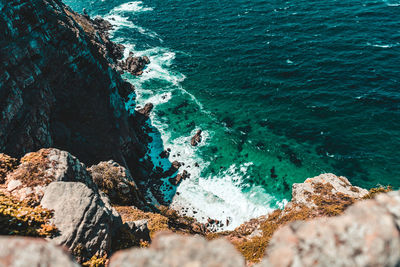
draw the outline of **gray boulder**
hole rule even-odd
[[[60,232],[60,235],[52,239],[57,244],[67,246],[72,253],[77,257],[79,261],[87,259],[94,255],[96,252],[101,256],[106,253],[109,254],[111,250],[111,244],[112,238],[116,233],[122,224],[121,216],[112,208],[108,199],[104,194],[94,191],[85,184],[78,182],[52,182],[46,189],[40,204],[45,208],[54,210],[54,215],[53,222]]]
[[[118,252],[111,257],[110,262],[110,267],[129,267],[138,266],[157,267],[161,266],[168,267],[194,266],[209,267],[213,266],[228,267],[235,267],[237,266],[244,267],[245,263],[243,258],[227,240],[223,239],[208,241],[202,237],[198,236],[184,236],[173,234],[159,234],[153,241],[149,249],[131,249]]]
[[[75,263],[68,252],[62,248],[44,240],[44,239],[21,237],[12,237],[0,236],[0,267],[29,267],[33,266],[52,267],[57,267],[61,266],[66,267],[79,267],[78,263]]]
[[[273,236],[267,249],[266,257],[259,266],[375,266],[400,266],[400,191],[385,194],[378,195],[376,199],[358,202],[347,209],[342,216],[327,218],[319,218],[315,220],[291,223],[278,230]]]

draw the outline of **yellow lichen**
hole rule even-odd
[[[14,199],[1,193],[0,194],[0,234],[5,235],[18,235],[29,236],[44,237],[51,236],[57,233],[56,227],[50,224],[49,221],[53,216],[52,212],[39,206],[33,207],[26,202],[21,202]]]
[[[82,265],[86,267],[102,267],[106,266],[107,259],[107,255],[102,256],[104,257],[99,257],[98,254],[95,254],[95,255],[91,257],[91,259],[83,263]]]

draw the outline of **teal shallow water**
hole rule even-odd
[[[170,160],[181,159],[188,163],[185,168],[192,174],[192,181],[182,183],[173,204],[194,207],[203,217],[230,218],[235,224],[280,206],[289,198],[291,184],[327,171],[348,177],[353,184],[368,188],[378,184],[400,186],[400,77],[400,2],[394,0],[336,1],[289,1],[241,0],[197,1],[146,0],[142,2],[114,1],[68,0],[64,1],[78,11],[85,7],[90,14],[104,16],[116,26],[112,37],[137,53],[150,56],[152,62],[142,77],[136,78],[126,75],[137,87],[138,106],[150,101],[156,104],[151,122],[163,133],[163,144],[173,150]],[[205,130],[202,144],[196,149],[187,144],[197,128]],[[196,162],[200,163],[201,168],[193,167]]]

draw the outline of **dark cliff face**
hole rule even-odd
[[[143,156],[146,149],[144,144],[147,138],[134,118],[130,117],[124,107],[124,99],[134,88],[125,82],[114,69],[116,59],[121,56],[121,48],[109,41],[99,25],[84,16],[75,13],[58,0],[0,0],[0,151],[18,157],[28,152],[37,150],[43,147],[54,147],[67,150],[89,165],[104,160],[113,159],[130,168],[134,175],[143,176],[148,168],[139,163],[139,158]]]

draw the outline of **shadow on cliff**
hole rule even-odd
[[[148,102],[143,108],[136,110],[133,117],[137,125],[141,125],[141,127],[146,136],[147,150],[146,154],[139,161],[147,166],[148,176],[144,179],[140,179],[139,184],[144,192],[148,193],[146,197],[152,200],[156,199],[159,204],[168,206],[171,204],[172,200],[175,195],[180,182],[182,180],[183,174],[179,174],[179,169],[183,164],[177,161],[170,162],[169,157],[171,150],[164,147],[161,133],[152,123],[150,115],[154,105]]]

